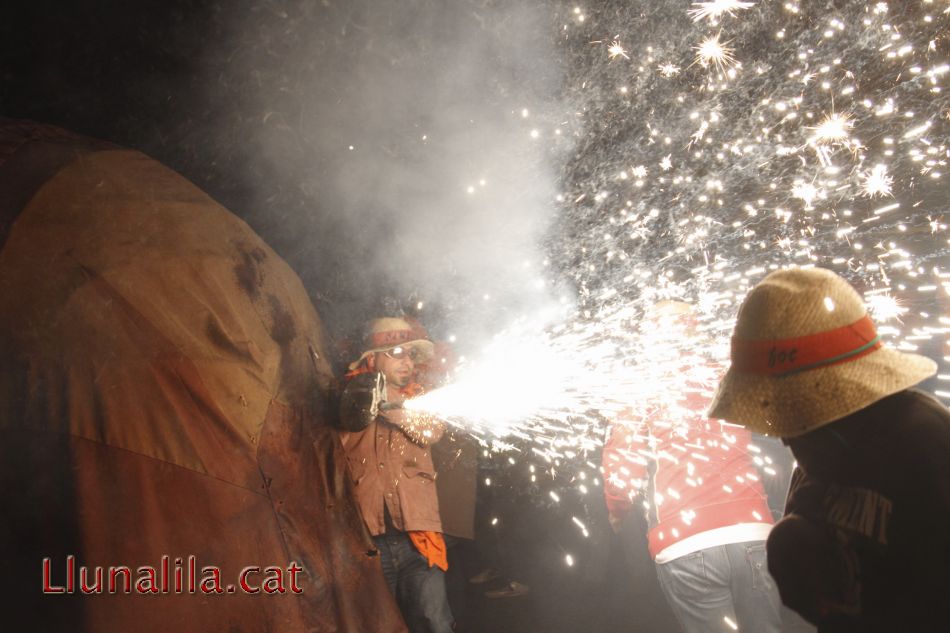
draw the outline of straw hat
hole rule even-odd
[[[838,275],[827,270],[814,268],[777,271],[767,276],[749,294],[741,306],[732,340],[731,367],[720,383],[709,413],[711,417],[741,424],[759,433],[783,437],[796,437],[862,409],[887,396],[912,386],[936,373],[936,363],[928,358],[883,347],[859,294]]]
[[[392,317],[383,317],[371,321],[367,329],[362,348],[364,351],[360,357],[348,366],[351,371],[357,369],[362,361],[374,353],[386,351],[399,347],[416,350],[421,356],[421,360],[429,360],[434,354],[434,344],[427,339],[425,331],[418,327],[414,327],[404,319]]]

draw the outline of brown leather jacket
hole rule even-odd
[[[347,455],[348,471],[354,486],[360,510],[371,536],[385,533],[384,506],[389,511],[394,527],[403,531],[442,531],[435,480],[436,476],[429,447],[441,438],[444,428],[440,423],[426,424],[410,423],[402,410],[392,410],[379,415],[365,430],[357,432],[342,432],[340,436]]]

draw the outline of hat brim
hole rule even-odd
[[[785,438],[796,437],[860,410],[887,396],[911,387],[936,373],[938,365],[929,358],[883,347],[856,360],[811,370],[787,376],[768,376],[738,372],[730,368],[720,383],[709,411],[709,417],[740,424],[757,433]]]
[[[364,351],[362,355],[356,360],[348,365],[348,369],[352,371],[357,369],[364,359],[375,353],[387,351],[397,347],[401,347],[418,350],[420,357],[419,362],[426,362],[432,359],[435,353],[435,347],[433,343],[426,339],[415,339],[417,340],[408,341],[394,345],[385,346]]]

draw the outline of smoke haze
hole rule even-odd
[[[261,15],[233,15],[235,38],[214,44],[213,56],[231,50],[231,65],[243,66],[254,80],[247,98],[260,121],[248,141],[263,154],[265,173],[246,174],[250,182],[275,183],[261,186],[262,206],[273,209],[284,198],[302,206],[280,211],[281,226],[272,231],[299,245],[291,258],[309,286],[323,289],[330,295],[329,308],[358,319],[370,316],[354,314],[369,309],[388,309],[409,297],[440,303],[450,314],[446,321],[464,327],[466,318],[495,320],[547,295],[538,282],[543,259],[539,245],[555,204],[554,174],[548,161],[555,125],[532,105],[550,103],[560,86],[551,27],[540,9],[483,2],[424,1],[385,3],[360,1],[311,9],[309,3],[283,4]]]
[[[105,1],[92,10],[82,3],[20,3],[0,28],[4,42],[0,113],[61,125],[144,151],[180,171],[245,220],[296,269],[333,333],[346,334],[371,315],[425,302],[422,318],[460,332],[468,327],[463,321],[500,323],[549,294],[537,285],[543,259],[540,244],[556,203],[551,154],[567,147],[566,137],[553,134],[562,109],[554,104],[562,81],[555,44],[558,27],[548,7],[488,0],[325,1],[273,1],[247,4],[173,1],[129,4]]]

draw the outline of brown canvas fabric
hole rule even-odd
[[[0,166],[0,187],[32,182],[0,248],[0,505],[0,551],[6,622],[34,630],[222,632],[405,631],[404,625],[386,586],[346,484],[342,448],[328,425],[325,401],[333,380],[326,359],[327,340],[319,319],[295,273],[244,224],[180,176],[139,153],[86,145],[72,160],[42,160],[43,148],[29,143],[49,143],[51,154],[67,155],[69,140],[35,140],[17,145]],[[67,555],[83,566],[159,566],[161,557],[196,557],[198,566],[219,566],[223,585],[234,584],[245,566],[301,566],[300,594],[243,594],[43,595],[42,558],[51,557],[52,585],[63,586]],[[24,176],[31,166],[49,172],[39,185]]]
[[[448,535],[471,540],[475,539],[475,514],[477,483],[477,463],[479,447],[471,437],[447,432],[440,441],[432,446],[432,458],[437,475],[436,482],[443,532]]]

